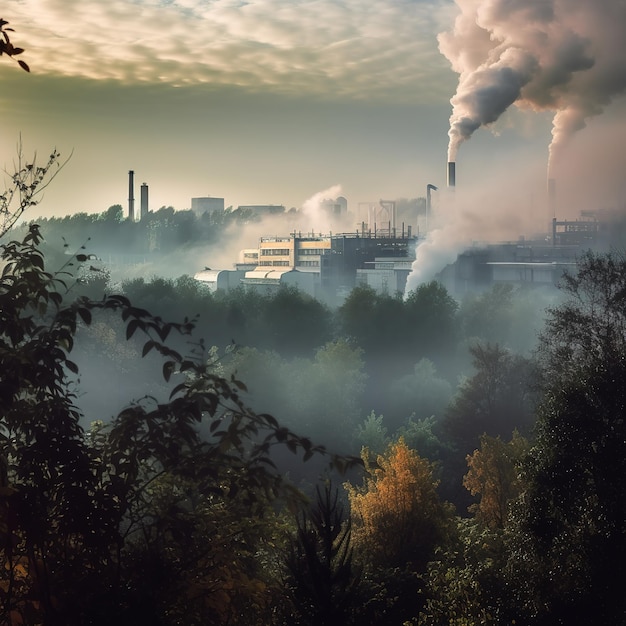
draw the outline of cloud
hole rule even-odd
[[[110,79],[124,83],[140,82],[179,85],[206,83],[237,86],[255,90],[271,88],[279,92],[321,95],[337,94],[363,98],[388,94],[390,90],[402,89],[413,98],[429,101],[446,95],[437,84],[447,68],[436,48],[434,34],[444,26],[449,4],[444,0],[381,0],[374,5],[360,0],[251,0],[247,2],[230,0],[24,0],[12,6],[10,18],[34,72],[55,75],[77,76],[99,80]]]

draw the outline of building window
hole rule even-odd
[[[328,249],[320,248],[299,248],[298,250],[298,254],[303,255],[312,255],[319,256],[323,254],[328,251]]]
[[[290,252],[290,249],[266,248],[262,248],[260,251],[262,256],[289,256]]]

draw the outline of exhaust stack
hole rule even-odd
[[[456,184],[456,179],[455,162],[451,161],[447,163],[447,184],[448,188],[454,189]]]
[[[129,221],[135,221],[134,206],[134,171],[130,169],[129,174],[129,198],[128,202],[129,214]]]
[[[147,216],[149,211],[148,204],[148,187],[147,183],[142,183],[140,193],[140,220],[144,220]]]

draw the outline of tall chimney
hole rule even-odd
[[[134,206],[134,171],[130,169],[129,174],[129,197],[128,201],[129,205],[128,204],[129,212],[129,221],[135,221]]]
[[[447,184],[449,188],[454,188],[456,183],[455,162],[447,162]]]
[[[142,183],[140,193],[140,220],[145,219],[147,215],[149,210],[148,205],[148,186],[146,183]]]

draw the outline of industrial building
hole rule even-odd
[[[317,298],[330,303],[338,303],[358,284],[366,284],[390,294],[403,292],[414,256],[417,239],[411,233],[410,229],[398,235],[387,230],[372,233],[365,229],[357,232],[332,235],[303,234],[294,232],[288,237],[264,237],[260,239],[258,250],[243,250],[229,280],[219,273],[205,271],[196,273],[195,278],[207,283],[211,289],[231,288],[235,282],[247,288],[269,293],[283,285],[292,285]]]
[[[577,220],[559,220],[553,218],[551,232],[542,239],[493,244],[473,245],[460,254],[454,263],[444,268],[437,277],[453,296],[459,297],[470,291],[490,288],[493,284],[501,282],[531,286],[556,286],[565,272],[574,272],[581,255],[590,250],[599,253],[626,248],[626,219],[621,211],[583,211]]]
[[[225,203],[224,198],[212,197],[208,196],[206,197],[197,197],[191,198],[191,210],[199,217],[206,213],[210,214],[217,213],[223,213],[225,208]]]

